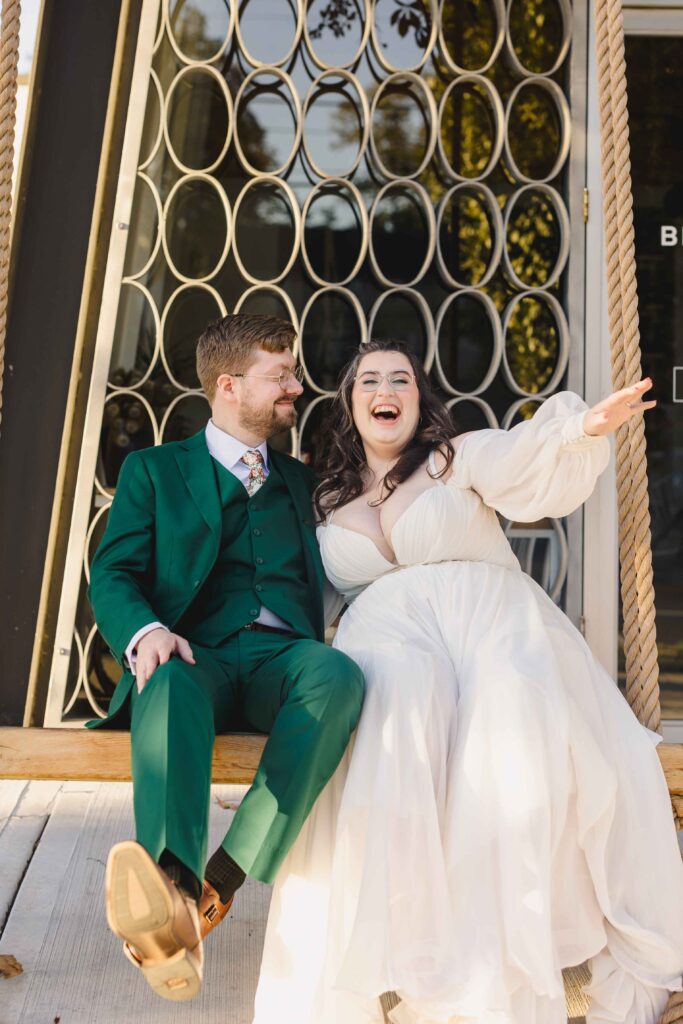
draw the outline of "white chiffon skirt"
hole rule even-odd
[[[395,990],[402,1002],[389,1016],[393,1024],[566,1024],[562,968],[591,960],[589,1024],[656,1024],[672,990],[681,990],[683,968],[683,870],[667,788],[655,747],[660,737],[639,724],[616,685],[592,655],[581,635],[534,581],[521,572],[481,562],[454,562],[408,568],[381,578],[365,590],[344,614],[334,643],[363,667],[367,691],[360,721],[341,765],[320,796],[274,884],[253,1024],[383,1024],[379,994]]]

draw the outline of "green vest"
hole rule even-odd
[[[222,508],[222,527],[220,549],[215,565],[201,589],[176,627],[176,632],[203,646],[216,647],[245,625],[257,618],[263,605],[286,621],[297,637],[316,639],[315,614],[311,598],[312,590],[307,575],[298,520],[289,489],[276,465],[272,460],[267,480],[251,499],[243,484],[216,460],[212,459]]]

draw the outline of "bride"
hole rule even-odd
[[[508,430],[486,429],[453,438],[448,413],[436,398],[418,361],[400,343],[370,341],[348,365],[335,400],[321,482],[316,493],[319,543],[328,578],[348,603],[333,644],[360,663],[367,691],[359,725],[340,767],[324,790],[276,879],[269,918],[253,1024],[383,1024],[380,994],[394,989],[402,1002],[389,1015],[394,1024],[567,1024],[561,968],[591,960],[589,1024],[656,1024],[672,990],[680,989],[683,970],[683,871],[667,789],[655,748],[660,737],[639,724],[615,684],[593,656],[579,632],[536,583],[520,569],[495,513],[521,522],[565,516],[586,500],[609,459],[608,433],[656,403],[640,399],[652,384],[647,379],[589,408],[569,391],[549,397],[531,419]]]

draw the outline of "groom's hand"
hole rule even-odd
[[[144,635],[137,645],[136,651],[135,676],[138,693],[141,693],[149,679],[158,666],[166,663],[173,655],[177,655],[189,664],[196,664],[188,640],[165,629],[156,628]]]

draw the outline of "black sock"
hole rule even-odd
[[[198,901],[202,891],[202,884],[192,871],[169,850],[165,848],[159,859],[159,865],[184,894]]]
[[[218,892],[221,902],[226,903],[243,883],[246,877],[245,873],[227,853],[222,847],[218,847],[207,863],[205,873],[206,880]]]

